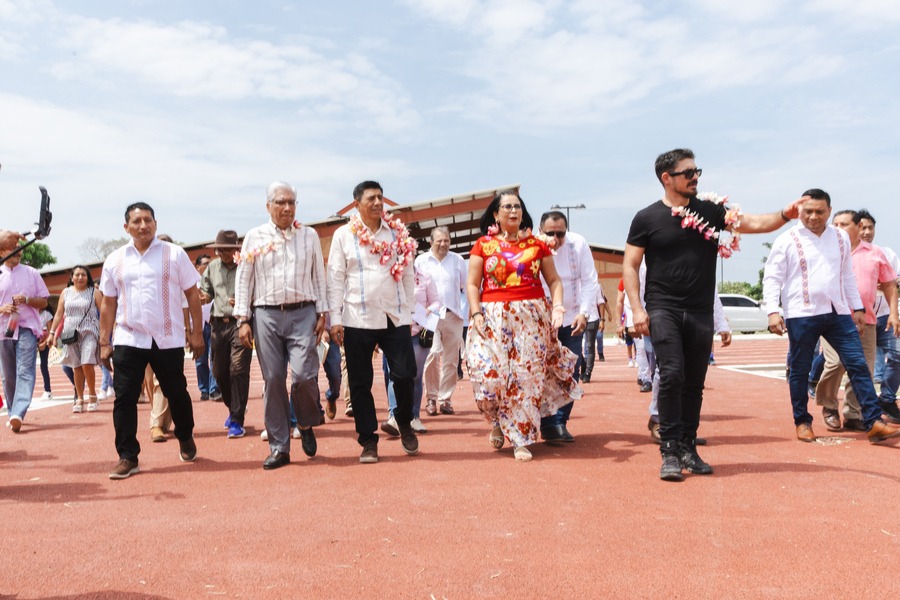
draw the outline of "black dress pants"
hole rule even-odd
[[[168,400],[174,426],[174,436],[181,441],[191,439],[194,425],[192,406],[184,372],[184,348],[160,349],[154,341],[150,350],[122,345],[115,345],[113,355],[115,400],[113,410],[116,449],[120,459],[136,460],[140,452],[140,446],[137,437],[138,415],[137,405],[143,383],[146,366],[150,365],[159,382],[162,393]]]
[[[380,347],[388,362],[398,407],[393,414],[400,428],[408,428],[412,417],[412,404],[416,367],[409,325],[396,326],[387,318],[387,328],[374,330],[348,327],[344,327],[344,344],[349,386],[358,440],[361,446],[371,439],[378,440],[378,422],[372,393],[373,375],[373,353],[376,347]]]

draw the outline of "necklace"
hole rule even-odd
[[[707,240],[713,241],[717,244],[719,257],[728,258],[735,252],[740,250],[740,234],[737,230],[741,224],[740,220],[743,215],[739,205],[735,204],[733,208],[729,208],[727,204],[728,196],[721,196],[713,192],[704,192],[697,195],[698,200],[711,202],[718,205],[722,205],[726,210],[725,217],[726,226],[732,226],[732,231],[718,230],[704,219],[695,211],[691,210],[685,206],[671,207],[672,217],[681,217],[681,225],[683,229],[691,228],[695,230]]]
[[[243,261],[253,263],[255,259],[278,250],[284,243],[285,237],[284,232],[276,227],[276,229],[281,236],[281,242],[274,239],[268,242],[247,250],[246,252],[234,251],[234,262],[239,264]],[[301,223],[295,219],[291,225],[291,230],[296,231],[301,227]]]
[[[390,212],[382,212],[381,220],[388,228],[394,232],[392,241],[388,242],[375,240],[372,232],[362,221],[358,213],[354,214],[351,218],[349,226],[351,231],[358,239],[360,246],[370,246],[369,252],[374,255],[380,255],[380,265],[390,265],[390,272],[395,281],[400,281],[405,267],[410,263],[417,247],[416,241],[411,238],[406,227],[399,218],[393,220]]]

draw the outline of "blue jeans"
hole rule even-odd
[[[584,365],[582,347],[583,349],[583,333],[576,335],[572,335],[572,326],[558,328],[558,338],[562,345],[570,350],[578,356],[574,374],[576,381],[580,380],[581,372]],[[541,429],[557,426],[566,425],[570,417],[574,402],[570,402],[559,409],[552,415],[541,418]]]
[[[430,352],[430,348],[424,348],[420,345],[418,335],[411,336],[416,365],[416,374],[413,391],[413,407],[412,411],[414,420],[420,417],[421,402],[423,395],[423,382],[424,364],[426,359]],[[390,378],[390,374],[387,357],[383,356],[383,368],[387,390],[389,411],[389,418],[393,417],[397,404],[392,380]]]
[[[896,401],[896,395],[900,381],[900,340],[894,336],[893,328],[888,331],[884,331],[887,325],[888,314],[877,319],[877,349],[884,352],[884,366],[880,394],[880,401],[892,403]]]
[[[2,371],[3,387],[10,417],[15,416],[23,419],[31,403],[36,380],[37,352],[37,339],[30,329],[19,328],[18,340],[6,340],[0,341],[0,373]]]
[[[812,422],[813,418],[808,412],[808,375],[810,371],[815,345],[820,336],[824,338],[838,354],[849,376],[852,387],[860,404],[863,419],[867,429],[871,428],[874,422],[880,418],[882,412],[878,404],[874,386],[864,354],[860,336],[850,315],[839,315],[833,311],[831,313],[807,317],[785,319],[790,346],[790,368],[789,387],[795,425]]]
[[[199,358],[195,362],[199,390],[203,393],[208,394],[214,394],[219,392],[218,386],[216,381],[210,370],[210,352],[211,328],[209,323],[204,323],[203,330],[203,336],[205,347],[204,354]]]
[[[105,391],[113,387],[113,377],[111,372],[105,366],[101,364],[102,378],[101,389]]]
[[[328,388],[325,393],[326,400],[333,401],[338,399],[340,395],[340,389],[342,381],[341,368],[341,357],[340,346],[335,343],[330,343],[323,363],[323,367],[328,383]]]
[[[818,340],[814,349],[814,356],[808,379],[809,384],[814,386],[820,379],[824,370],[825,362],[825,358],[824,353],[819,351],[819,344]]]

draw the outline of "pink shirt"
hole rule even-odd
[[[861,240],[856,248],[852,250],[851,257],[859,291],[866,313],[866,324],[873,325],[877,323],[877,318],[875,310],[877,287],[878,283],[895,280],[897,275],[881,249],[867,242]]]
[[[21,264],[12,269],[5,265],[0,268],[0,305],[12,304],[12,296],[21,294],[29,298],[33,297],[48,298],[49,292],[38,271],[29,266]],[[43,327],[40,317],[40,311],[27,305],[19,305],[17,315],[0,315],[0,339],[8,339],[17,340],[19,329],[24,328],[30,329],[38,339],[43,335]],[[16,316],[18,326],[10,338],[2,338],[3,332],[7,329],[11,316]]]

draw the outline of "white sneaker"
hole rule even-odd
[[[419,418],[415,418],[411,420],[410,424],[413,430],[417,433],[426,433],[427,429]]]
[[[299,429],[299,427],[294,427],[292,433],[292,438],[295,439],[300,439],[301,437],[301,433]]]
[[[97,400],[103,400],[107,398],[107,392],[102,389],[97,392]]]
[[[628,367],[636,367],[636,364],[634,360],[629,360],[628,365]]]
[[[44,391],[41,397],[41,400],[47,401],[48,400],[52,400],[52,392],[50,392]]]
[[[260,439],[263,441],[268,441],[268,435],[267,430],[264,429],[261,433],[260,435]]]

